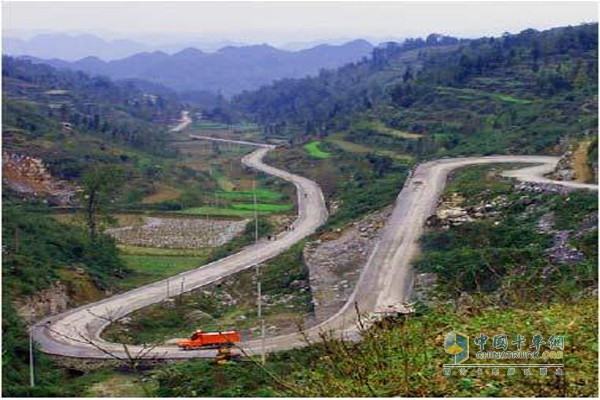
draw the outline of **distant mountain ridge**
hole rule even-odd
[[[324,44],[296,52],[281,50],[266,44],[239,47],[226,46],[214,53],[206,53],[195,48],[187,48],[171,55],[161,51],[143,52],[121,59],[106,62],[97,57],[88,57],[72,62],[56,59],[45,60],[33,57],[25,57],[33,61],[48,64],[54,67],[83,71],[89,73],[107,76],[114,79],[126,79],[131,78],[142,79],[162,84],[180,92],[193,91],[206,91],[230,96],[246,90],[251,90],[283,78],[298,78],[317,74],[320,69],[335,68],[361,59],[370,55],[373,45],[365,40],[358,39],[341,45],[330,45]]]
[[[148,46],[144,44],[131,40],[122,39],[112,40],[106,40],[94,35],[88,34],[74,35],[62,34],[41,34],[27,40],[17,38],[3,37],[3,54],[16,56],[23,55],[27,55],[39,58],[57,58],[65,60],[77,60],[92,54],[102,59],[109,60],[126,57],[130,55],[148,50]]]

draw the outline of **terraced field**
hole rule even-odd
[[[330,153],[324,151],[319,147],[321,142],[317,141],[314,141],[304,145],[304,148],[312,157],[321,159],[325,159],[330,157]]]

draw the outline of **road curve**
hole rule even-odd
[[[405,304],[409,301],[413,284],[413,274],[411,268],[411,261],[418,252],[418,240],[423,231],[426,219],[435,212],[438,200],[446,183],[448,173],[455,169],[471,165],[505,163],[524,163],[537,165],[503,172],[502,175],[526,182],[552,183],[574,189],[598,190],[598,186],[573,182],[553,181],[542,176],[553,171],[558,161],[558,157],[536,156],[489,156],[487,157],[444,159],[433,161],[419,165],[398,196],[392,214],[387,222],[381,237],[371,254],[348,301],[335,315],[317,326],[307,329],[302,335],[294,334],[276,337],[267,340],[266,351],[271,352],[305,345],[307,336],[311,341],[316,341],[323,332],[350,339],[357,337],[357,324],[356,305],[361,312],[370,313],[401,312],[406,311]],[[260,341],[244,342],[243,346],[249,354],[257,354],[260,350]]]
[[[542,175],[553,170],[559,158],[543,156],[491,156],[483,157],[435,160],[418,166],[398,196],[391,216],[378,243],[373,250],[351,296],[345,306],[329,319],[303,333],[311,340],[318,340],[320,332],[330,332],[339,336],[354,337],[356,332],[355,302],[362,312],[401,311],[410,297],[413,277],[410,264],[418,249],[418,239],[422,233],[425,221],[434,211],[450,171],[467,165],[501,163],[524,163],[537,165],[503,173],[503,175],[529,182],[551,183],[578,189],[598,190],[598,186],[568,182],[550,181]],[[83,336],[116,354],[124,355],[123,345],[101,341],[99,334],[110,322],[89,313],[88,308],[96,315],[109,315],[114,319],[166,298],[166,284],[165,280],[76,309],[52,318],[51,327],[39,325],[33,329],[35,339],[46,353],[87,358],[105,358],[109,357],[91,345],[74,339]],[[261,160],[269,148],[262,148],[243,158],[244,164],[293,182],[298,189],[299,216],[295,223],[296,229],[274,242],[265,242],[254,245],[234,255],[172,278],[171,282],[180,282],[185,275],[185,291],[204,285],[273,257],[311,233],[326,220],[327,215],[321,191],[317,184],[309,180],[263,164]],[[213,357],[215,350],[182,351],[173,346],[163,346],[148,352],[145,357],[173,358]],[[267,339],[265,345],[266,351],[271,352],[306,345],[304,335],[290,334]],[[249,355],[261,352],[261,343],[257,341],[242,342],[242,347]],[[128,346],[131,352],[137,353],[143,350],[140,346]]]
[[[109,323],[139,309],[166,299],[170,287],[171,295],[179,293],[182,286],[185,293],[218,280],[271,259],[312,233],[325,222],[328,216],[324,198],[320,187],[313,181],[264,164],[261,160],[270,148],[261,145],[259,149],[243,157],[241,162],[247,166],[291,182],[295,185],[297,193],[298,216],[292,225],[294,229],[279,235],[275,241],[262,240],[245,248],[240,252],[190,271],[90,304],[82,306],[51,318],[46,319],[32,328],[34,339],[40,344],[43,351],[50,354],[86,358],[111,358],[105,352],[101,351],[98,347],[123,357],[125,353],[124,347],[120,344],[106,342],[99,336]],[[192,356],[212,356],[214,351],[201,350],[185,352],[173,347],[156,348],[145,355],[149,358],[183,358]],[[143,348],[139,346],[128,346],[128,350],[135,354],[142,352]]]

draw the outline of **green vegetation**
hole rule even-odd
[[[43,206],[25,206],[5,198],[3,205],[3,245],[5,250],[3,256],[3,285],[5,293],[14,296],[30,294],[46,288],[59,278],[57,271],[62,268],[82,268],[91,276],[95,278],[99,286],[108,287],[115,278],[126,273],[126,269],[119,257],[114,241],[109,236],[101,235],[93,243],[83,230],[74,226],[62,224],[49,216],[42,214],[45,210]]]
[[[331,214],[326,224],[320,230],[339,228],[352,221],[357,219],[366,214],[380,209],[392,203],[398,194],[407,176],[410,165],[403,157],[394,158],[380,153],[368,152],[348,152],[342,149],[332,148],[336,156],[328,159],[316,160],[300,148],[290,148],[288,149],[279,149],[267,155],[266,162],[273,165],[313,179],[321,186],[327,203],[331,207],[335,207],[335,212]]]
[[[459,312],[452,306],[441,306],[423,315],[387,321],[363,334],[363,341],[358,344],[344,344],[334,341],[327,341],[318,347],[322,349],[319,355],[282,379],[290,388],[286,393],[310,398],[314,396],[375,397],[401,396],[412,397],[442,397],[446,396],[475,397],[499,396],[504,397],[553,396],[595,396],[597,389],[597,367],[596,316],[598,308],[595,299],[586,299],[577,304],[531,305],[523,309],[509,309],[487,306],[482,309],[474,305],[472,313]],[[463,377],[459,376],[445,377],[442,373],[442,364],[450,362],[451,357],[443,351],[443,335],[455,328],[473,337],[482,332],[489,336],[503,332],[512,338],[518,333],[530,338],[542,331],[546,337],[557,332],[566,334],[565,369],[570,372],[563,381],[550,376],[542,377],[535,373],[528,377],[518,374],[512,377],[494,376],[488,372],[479,377],[472,369]],[[475,349],[471,348],[471,357],[475,359]]]
[[[36,388],[30,388],[29,375],[29,335],[23,321],[18,315],[5,291],[2,303],[2,343],[3,347],[2,362],[2,397],[44,397],[50,395],[67,397],[75,395],[64,387],[65,374],[55,366],[50,358],[35,348],[34,355],[36,362]]]
[[[229,125],[218,122],[202,120],[198,121],[196,121],[192,123],[191,128],[193,130],[225,130],[229,129]]]
[[[255,270],[253,268],[230,277],[219,283],[188,294],[175,298],[175,305],[168,303],[156,304],[130,314],[131,320],[125,324],[115,323],[103,335],[109,339],[119,338],[133,344],[154,343],[174,338],[188,337],[194,331],[200,327],[205,331],[235,329],[241,330],[244,337],[248,339],[258,334],[255,329],[257,325]],[[295,321],[300,322],[311,310],[311,296],[308,288],[308,268],[303,264],[302,254],[304,243],[299,243],[280,255],[268,261],[261,266],[263,296],[271,300],[265,302],[263,313],[267,325],[275,324],[287,328],[296,328]],[[178,282],[174,281],[172,290],[176,291]]]
[[[353,220],[357,219],[366,214],[380,209],[392,203],[401,189],[406,177],[406,169],[399,166],[396,171],[381,177],[365,177],[360,175],[355,177],[355,179],[347,182],[342,186],[338,198],[341,204],[340,210],[330,217],[326,225],[321,230],[340,227]]]
[[[288,204],[271,204],[257,203],[256,206],[252,203],[232,203],[231,207],[237,210],[252,210],[256,209],[257,211],[264,212],[280,212],[292,210],[292,206]]]
[[[253,191],[252,190],[244,191],[221,191],[217,192],[218,198],[223,198],[235,200],[249,200],[253,199],[255,194],[258,201],[277,201],[282,199],[284,195],[281,193],[272,190],[266,189],[257,189]]]
[[[132,255],[128,254],[121,256],[127,266],[132,272],[128,277],[118,282],[118,288],[121,290],[128,290],[175,275],[181,272],[198,267],[204,264],[209,257],[210,250],[205,250],[203,255],[198,254],[194,257],[186,256],[166,255],[162,256],[158,255]]]
[[[72,396],[62,385],[64,378],[62,371],[58,370],[47,356],[35,350],[36,368],[36,388],[29,388],[28,350],[29,338],[24,322],[17,314],[12,302],[23,297],[47,288],[54,282],[61,280],[70,288],[76,286],[77,282],[64,279],[70,276],[64,272],[80,269],[88,276],[93,278],[97,286],[107,288],[117,279],[129,271],[118,257],[117,249],[113,241],[108,237],[101,234],[93,244],[84,230],[76,227],[59,223],[52,217],[42,214],[48,210],[43,206],[33,203],[20,203],[9,197],[6,189],[3,194],[3,278],[2,321],[3,361],[2,388],[4,396],[47,396],[50,392],[56,396]]]
[[[44,64],[3,56],[3,129],[11,133],[2,138],[9,148],[21,146],[23,139],[45,139],[77,146],[77,140],[73,140],[81,131],[114,143],[120,143],[160,155],[173,155],[172,149],[164,145],[164,127],[159,124],[164,122],[165,116],[177,117],[181,106],[175,95],[167,89],[154,84],[155,96],[148,93],[141,82],[113,82],[104,77],[91,77],[83,73],[56,69]],[[64,129],[62,123],[70,123],[70,129]],[[67,145],[62,151],[70,153]],[[84,154],[72,153],[75,158]]]
[[[422,137],[422,135],[394,129],[390,128],[386,126],[380,121],[376,120],[376,121],[363,122],[357,125],[355,129],[364,129],[368,130],[374,134],[387,135],[394,137],[408,139],[418,139]]]
[[[320,159],[325,159],[330,157],[330,153],[321,150],[319,146],[320,146],[321,142],[318,141],[314,141],[304,145],[304,149],[313,157]]]
[[[581,138],[590,134],[597,138],[597,24],[584,24],[576,27],[555,28],[541,32],[529,29],[519,33],[473,40],[464,40],[433,34],[426,39],[411,39],[401,44],[393,43],[374,49],[371,58],[331,71],[324,71],[315,77],[285,80],[235,97],[232,103],[233,108],[244,117],[260,122],[267,134],[286,137],[291,144],[303,143],[316,138],[325,138],[339,132],[348,132],[346,140],[359,145],[416,156],[420,160],[454,155],[508,153],[522,154],[541,153],[556,154],[565,148],[564,136]]]
[[[552,229],[559,230],[570,237],[577,237],[584,233],[590,236],[589,241],[597,236],[597,231],[584,228],[586,220],[597,214],[597,195],[589,192],[578,191],[563,195],[543,193],[513,193],[509,182],[499,181],[489,173],[491,166],[458,171],[445,193],[455,193],[466,199],[464,206],[473,206],[485,204],[500,204],[493,216],[473,221],[450,229],[434,229],[423,236],[422,241],[425,252],[416,267],[423,272],[434,272],[439,276],[447,292],[457,297],[464,292],[496,292],[502,289],[504,299],[518,306],[533,298],[541,300],[548,296],[548,300],[559,295],[563,298],[573,296],[588,287],[597,285],[597,271],[592,266],[597,264],[597,254],[586,247],[587,239],[573,244],[584,252],[584,259],[571,262],[560,262],[549,259],[548,254],[554,242],[551,232],[542,232],[538,226],[542,215],[552,219]],[[542,270],[546,271],[541,277],[538,272]],[[555,287],[553,291],[549,292],[547,287]],[[474,189],[479,186],[479,193]]]
[[[230,208],[203,207],[202,207],[193,207],[176,212],[181,215],[212,216],[234,217],[245,218],[250,218],[254,215],[254,211],[242,210],[238,210]]]
[[[203,207],[197,207],[181,210],[176,213],[184,215],[207,216],[237,217],[242,218],[250,218],[254,216],[254,204],[250,203],[232,203],[229,208]],[[257,203],[256,207],[257,213],[262,215],[277,212],[284,212],[292,209],[291,205]]]

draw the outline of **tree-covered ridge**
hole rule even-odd
[[[427,54],[448,51],[464,40],[433,34],[427,40],[417,39],[409,39],[402,45],[392,42],[388,43],[383,47],[374,48],[370,57],[366,57],[355,63],[350,63],[335,70],[321,70],[318,76],[301,79],[283,79],[270,86],[265,86],[254,92],[246,92],[234,98],[232,104],[234,110],[251,117],[265,126],[268,132],[293,132],[298,127],[300,134],[325,134],[335,127],[343,126],[353,113],[362,111],[375,105],[385,98],[386,87],[391,83],[402,79],[404,75],[420,68],[423,59]]]
[[[415,152],[420,156],[505,152],[551,152],[563,136],[589,134],[597,126],[597,23],[557,29],[540,32],[530,29],[514,35],[465,41],[439,40],[411,40],[401,45],[394,43],[375,49],[371,58],[331,71],[322,71],[318,77],[295,80],[285,80],[251,93],[245,93],[234,99],[232,115],[237,111],[254,119],[265,127],[265,133],[282,135],[289,139],[301,141],[311,136],[326,136],[334,132],[348,131],[354,142],[396,147],[400,151]],[[382,130],[372,126],[381,123],[386,127],[423,135],[419,140],[382,138]]]
[[[167,89],[137,81],[114,82],[105,77],[89,76],[83,73],[55,69],[49,66],[4,56],[3,61],[3,131],[5,138],[5,144],[11,144],[10,139],[19,134],[25,134],[27,138],[36,138],[52,132],[59,136],[64,136],[65,130],[92,134],[108,141],[125,144],[158,153],[164,150],[165,125],[177,118],[182,107],[176,95]]]

